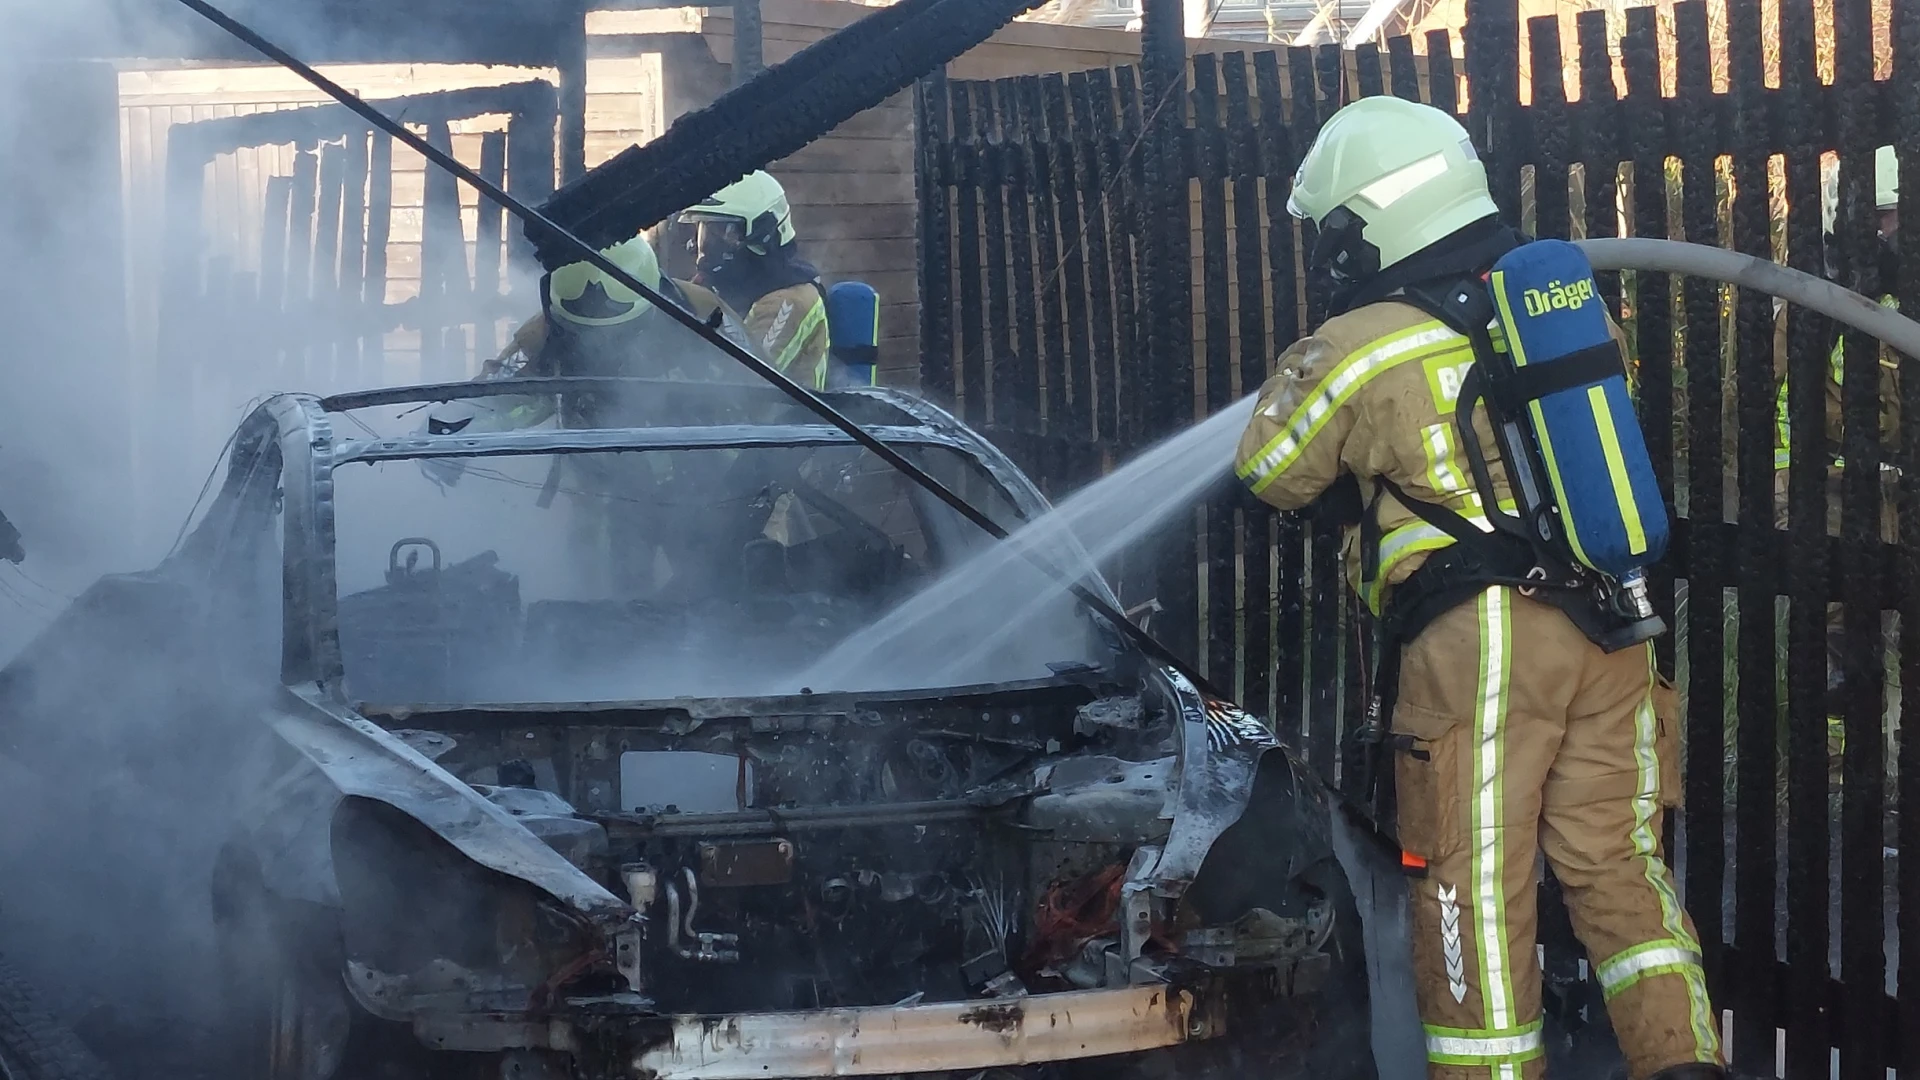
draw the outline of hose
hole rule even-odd
[[[1653,238],[1597,238],[1575,241],[1596,270],[1626,270],[1688,274],[1766,293],[1822,314],[1871,335],[1908,356],[1920,357],[1920,323],[1853,291],[1822,278],[1754,256],[1707,245]]]

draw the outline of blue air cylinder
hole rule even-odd
[[[826,307],[829,339],[829,388],[876,385],[879,324],[879,298],[876,290],[864,282],[844,281],[831,286],[826,293]]]
[[[1559,511],[1560,535],[1575,560],[1621,582],[1634,608],[1644,606],[1644,568],[1661,557],[1667,544],[1669,524],[1614,338],[1588,261],[1577,246],[1563,241],[1542,240],[1517,247],[1496,263],[1488,279],[1506,348],[1489,376],[1490,395],[1509,416],[1529,428]]]

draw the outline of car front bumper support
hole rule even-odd
[[[835,1077],[969,1070],[1140,1052],[1218,1036],[1218,1010],[1206,1008],[1193,991],[1164,984],[994,1000],[771,1013],[670,1017],[651,1030],[652,1042],[633,1051],[628,1067],[635,1080],[762,1080],[766,1078]]]

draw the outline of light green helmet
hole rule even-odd
[[[650,302],[609,277],[593,264],[582,261],[561,266],[550,274],[544,285],[546,307],[551,316],[579,326],[600,327],[622,324],[638,318],[652,308]],[[602,254],[648,288],[658,290],[662,275],[655,251],[644,236],[637,236],[603,250]]]
[[[756,171],[720,190],[681,214],[681,220],[690,223],[719,220],[740,222],[745,245],[756,254],[763,254],[792,242],[796,237],[788,198],[780,183],[764,171]]]
[[[1898,205],[1899,179],[1898,161],[1894,148],[1890,145],[1877,148],[1875,162],[1876,210],[1896,209]]]
[[[1367,278],[1473,223],[1499,212],[1490,196],[1485,171],[1464,128],[1448,114],[1430,106],[1390,96],[1367,97],[1341,108],[1329,119],[1300,164],[1287,205],[1292,216],[1313,221],[1322,232],[1313,254],[1313,263],[1351,281]]]

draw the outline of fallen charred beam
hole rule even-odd
[[[915,80],[979,44],[1039,0],[910,0],[860,20],[725,94],[708,107],[683,116],[659,139],[629,149],[558,191],[541,209],[554,224],[599,248],[623,240],[689,206],[750,171],[799,150],[862,111],[909,87]],[[531,221],[526,232],[542,262],[550,267],[577,257],[562,240]],[[838,61],[857,52],[862,62],[842,65]]]
[[[638,838],[709,838],[771,835],[786,832],[868,827],[893,824],[912,825],[983,820],[992,815],[994,809],[945,799],[862,806],[818,807],[701,814],[632,814],[586,815],[605,826],[614,841]]]

